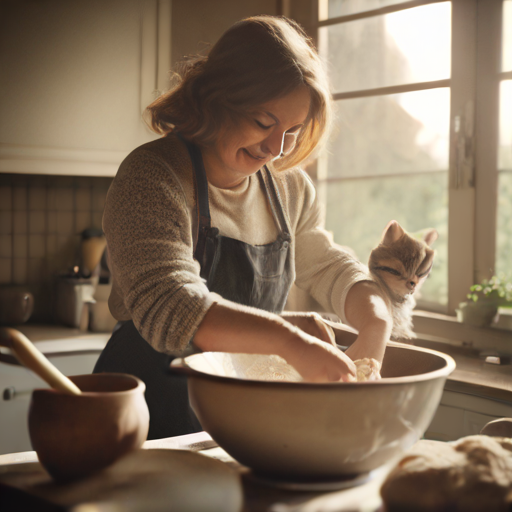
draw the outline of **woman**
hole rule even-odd
[[[200,426],[189,407],[185,381],[168,373],[169,354],[183,354],[187,349],[281,355],[309,381],[351,380],[355,374],[353,359],[370,356],[381,361],[392,324],[387,307],[361,265],[332,241],[321,225],[321,215],[313,184],[298,167],[327,135],[331,116],[331,101],[326,78],[317,54],[298,25],[284,18],[261,16],[241,21],[228,30],[212,48],[208,56],[186,63],[179,84],[148,107],[153,129],[166,136],[134,150],[122,164],[107,197],[103,221],[114,284],[108,305],[119,322],[94,371],[119,371],[135,374],[147,383],[146,397],[151,415],[149,439],[200,431]],[[325,307],[359,330],[356,340],[345,354],[332,345],[332,334],[316,315],[280,315],[293,282],[313,295]]]

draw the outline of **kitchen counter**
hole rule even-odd
[[[497,399],[508,400],[512,402],[512,367],[510,359],[502,357],[500,360],[501,364],[494,364],[486,361],[487,353],[477,350],[469,348],[464,348],[428,340],[422,339],[413,340],[413,345],[439,351],[449,355],[456,361],[456,368],[448,380],[447,385],[457,389],[470,389],[476,392],[480,389],[487,394]]]
[[[24,324],[15,327],[37,346],[40,351],[48,357],[54,357],[70,355],[78,356],[84,354],[99,353],[104,347],[110,337],[110,333],[94,333],[58,325]],[[12,355],[9,349],[5,347],[0,347],[0,362],[15,365],[19,365],[18,361]]]
[[[445,390],[439,409],[440,413],[431,426],[432,438],[448,440],[478,432],[482,425],[496,416],[512,415],[506,412],[512,405],[512,369],[510,364],[491,364],[485,361],[485,355],[474,349],[464,348],[425,339],[413,340],[415,345],[447,353],[455,359],[457,367],[446,383]],[[385,468],[377,472],[372,480],[359,486],[343,490],[323,492],[302,492],[278,489],[256,480],[248,469],[240,465],[214,443],[206,432],[181,437],[149,441],[144,444],[143,449],[163,449],[167,450],[182,449],[194,451],[226,463],[240,474],[246,503],[245,512],[322,512],[347,511],[376,512],[381,506],[379,488],[389,469]],[[77,354],[101,350],[111,335],[82,332],[57,326],[44,326],[26,325],[19,329],[49,356],[62,356],[71,352]],[[39,479],[48,478],[38,464],[35,451],[0,455],[0,483],[5,475],[13,471],[39,471]],[[496,413],[494,408],[487,409],[487,402],[499,405],[505,411]],[[0,353],[0,361],[12,356],[6,351]],[[463,432],[459,429],[472,428],[474,432]],[[450,425],[447,432],[445,425]],[[89,500],[95,499],[90,495]]]
[[[457,365],[456,369],[449,379],[451,381],[472,386],[481,386],[496,390],[497,395],[500,395],[499,390],[508,392],[500,396],[509,397],[508,393],[512,393],[512,368],[511,359],[502,358],[502,364],[487,363],[479,350],[421,338],[412,341],[413,345],[443,352],[453,357]],[[31,340],[45,355],[52,356],[93,352],[101,351],[110,337],[110,333],[94,333],[57,325],[26,324],[15,327]],[[12,364],[18,364],[10,354],[9,350],[4,347],[0,347],[0,361]]]
[[[222,461],[240,474],[245,502],[244,512],[344,512],[375,512],[382,506],[379,492],[380,486],[390,468],[386,467],[374,472],[372,479],[356,487],[326,492],[319,491],[311,492],[284,490],[257,481],[252,475],[249,469],[239,464],[220,448],[216,444],[206,432],[165,439],[148,441],[144,444],[143,449],[191,450]],[[59,494],[66,492],[66,485],[56,486],[50,491],[44,491],[45,483],[51,480],[45,473],[39,477],[37,485],[32,485],[34,468],[40,472],[35,451],[15,454],[0,455],[0,483],[14,480],[13,475],[27,473],[25,483],[18,476],[16,487],[33,496],[42,497],[43,493],[46,500],[54,503],[59,501]],[[66,509],[71,510],[81,502],[77,496],[75,501],[68,502]],[[87,496],[88,504],[94,503],[94,496]],[[22,494],[17,497],[21,503],[25,496]],[[148,502],[147,509],[152,508]],[[170,494],[167,499],[173,500]]]
[[[500,417],[512,417],[512,367],[506,357],[501,358],[502,364],[491,364],[485,360],[485,354],[475,348],[453,343],[445,343],[424,336],[413,341],[415,345],[443,352],[453,357],[458,366],[446,383],[441,401],[433,421],[426,433],[427,438],[448,441],[467,435],[477,434],[486,423]],[[42,381],[20,366],[7,347],[0,347],[0,364],[0,377],[0,391],[4,399],[0,404],[0,429],[4,433],[0,440],[0,454],[31,449],[26,422],[30,396],[33,389],[47,386]],[[27,324],[17,327],[66,375],[90,374],[98,357],[110,337],[110,333],[94,333],[53,325],[40,325]]]

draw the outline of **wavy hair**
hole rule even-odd
[[[225,32],[206,56],[196,56],[179,64],[174,75],[174,86],[147,107],[148,124],[155,133],[167,134],[177,129],[184,137],[204,146],[214,143],[225,126],[236,126],[237,121],[247,117],[254,109],[267,102],[287,95],[298,87],[306,85],[311,95],[311,103],[307,119],[299,134],[295,148],[283,158],[274,161],[274,168],[284,169],[296,166],[309,157],[329,133],[332,116],[332,102],[327,77],[317,53],[310,39],[296,22],[287,18],[262,15],[248,18],[238,22]]]

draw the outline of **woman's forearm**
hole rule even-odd
[[[284,346],[292,335],[292,326],[286,322],[277,315],[226,301],[213,305],[203,319],[194,337],[194,344],[203,351],[215,351],[235,353],[272,354],[282,355]]]
[[[362,281],[353,285],[348,294],[345,305],[345,315],[348,322],[359,332],[357,341],[347,349],[346,354],[355,359],[370,357],[382,361],[387,343],[392,329],[392,317],[387,305],[376,284],[369,281]]]
[[[232,303],[228,301],[223,301],[212,306],[203,319],[194,338],[194,344],[203,351],[216,351],[232,353],[265,354],[275,354],[281,356],[299,372],[306,381],[319,382],[328,381],[351,380],[355,379],[355,365],[343,352],[294,326],[277,315]]]

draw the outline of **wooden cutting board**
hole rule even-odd
[[[181,511],[207,512],[211,510],[257,512],[377,512],[382,504],[378,489],[390,468],[381,469],[367,483],[338,491],[286,490],[254,477],[248,468],[238,463],[215,443],[207,433],[201,432],[178,437],[147,441],[140,452],[164,452],[164,454],[146,456],[137,452],[97,475],[73,484],[55,485],[39,464],[35,452],[25,452],[17,454],[0,455],[0,511],[5,512],[121,512],[119,508],[112,508],[113,503],[122,503],[126,505],[122,512]],[[6,495],[11,501],[11,508],[5,507]]]
[[[185,512],[240,512],[243,504],[242,488],[239,475],[233,469],[219,461],[190,451],[179,450],[153,449],[132,452],[108,468],[87,478],[64,484],[56,484],[38,462],[0,466],[0,511],[40,510],[45,506],[50,510],[70,510],[74,512],[118,512],[158,512],[166,510]]]

